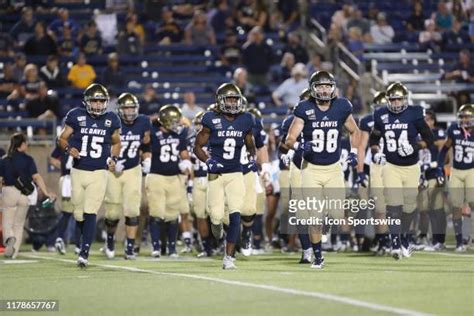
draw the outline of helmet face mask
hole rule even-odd
[[[91,84],[84,92],[84,104],[87,111],[90,115],[95,116],[100,116],[106,113],[108,101],[109,101],[109,95],[107,89],[103,86],[99,84]]]
[[[474,105],[472,104],[466,104],[462,106],[461,107],[457,114],[457,122],[460,127],[465,128],[470,128],[474,127]]]
[[[390,85],[387,89],[386,96],[388,100],[387,108],[391,112],[397,114],[402,112],[408,108],[408,89],[404,85],[399,82],[397,82]]]
[[[119,97],[117,101],[118,103],[118,113],[119,115],[124,121],[129,122],[133,122],[138,117],[139,113],[139,104],[138,99],[132,94],[128,93],[124,93],[119,96]]]
[[[311,96],[318,101],[323,102],[328,102],[336,97],[336,83],[333,75],[326,71],[316,71],[311,77],[309,82],[310,84],[309,88]]]
[[[229,83],[225,83],[218,88],[216,92],[216,102],[220,111],[225,114],[229,114],[234,115],[241,113],[245,110],[244,100],[239,88],[233,84]]]

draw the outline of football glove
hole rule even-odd
[[[253,172],[258,172],[258,168],[257,164],[255,160],[250,160],[247,166],[248,169]]]
[[[185,160],[181,160],[178,165],[180,170],[182,173],[186,173],[187,171],[191,172],[192,168],[192,164],[190,160],[188,159],[183,159]]]
[[[115,166],[115,170],[114,172],[118,174],[119,173],[123,172],[124,168],[124,160],[120,160],[116,162]]]
[[[414,149],[412,145],[407,141],[399,142],[398,153],[401,157],[406,157],[411,155],[414,153]]]
[[[378,153],[376,153],[373,157],[373,162],[376,164],[381,165],[385,165],[386,163],[386,155],[380,152]]]
[[[150,173],[151,167],[151,158],[149,157],[147,158],[145,158],[142,162],[142,172],[146,174]]]
[[[357,177],[355,183],[365,188],[369,187],[368,186],[368,178],[365,172],[358,172]]]
[[[355,167],[356,167],[358,163],[357,155],[358,154],[354,152],[350,152],[347,157],[346,161],[350,166]]]
[[[208,168],[208,172],[211,173],[220,173],[220,171],[225,167],[220,163],[218,163],[215,159],[211,158],[209,158],[208,160],[207,158],[206,164]]]
[[[285,166],[289,166],[294,156],[295,151],[291,149],[285,154],[282,154],[280,157]]]
[[[445,183],[445,178],[443,170],[441,167],[436,167],[435,170],[436,179],[438,186],[443,187]]]

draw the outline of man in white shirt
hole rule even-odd
[[[186,92],[184,95],[184,99],[185,103],[183,104],[181,109],[182,113],[183,116],[191,121],[192,121],[196,114],[204,110],[195,103],[196,99],[194,92]]]
[[[388,24],[387,23],[386,18],[386,14],[382,12],[380,12],[377,16],[377,20],[376,24],[371,26],[370,32],[373,39],[373,42],[377,44],[381,44],[392,43],[393,38],[395,34],[393,28]]]
[[[298,63],[291,69],[291,78],[286,79],[273,93],[272,96],[275,105],[279,107],[283,105],[288,106],[295,106],[299,102],[299,98],[301,91],[308,87],[307,74],[306,66],[302,63]]]

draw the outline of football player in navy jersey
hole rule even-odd
[[[189,206],[186,194],[186,189],[179,175],[184,174],[189,175],[192,171],[192,165],[187,147],[187,131],[182,124],[182,114],[179,108],[174,105],[167,105],[160,108],[157,119],[152,126],[151,133],[151,142],[152,160],[150,173],[147,175],[145,187],[149,205],[150,221],[150,233],[153,247],[151,256],[155,258],[159,258],[161,253],[160,240],[160,230],[161,226],[167,227],[168,245],[168,256],[177,258],[176,244],[178,229],[178,219],[181,214],[189,212]]]
[[[356,181],[360,188],[367,188],[370,186],[368,194],[364,195],[361,191],[367,192],[361,189],[360,191],[364,197],[369,196],[375,199],[374,217],[377,219],[386,219],[386,207],[383,194],[382,165],[373,163],[371,151],[369,144],[369,137],[374,125],[373,112],[380,107],[385,107],[388,103],[385,91],[379,91],[374,94],[371,106],[372,112],[361,118],[359,122],[359,128],[361,131],[361,158],[359,161],[357,169],[358,172]],[[383,256],[389,247],[390,239],[387,225],[378,225],[374,228],[376,229],[375,246],[374,250],[376,256]],[[381,140],[379,146],[383,149],[383,140]]]
[[[433,134],[424,119],[424,109],[420,106],[408,106],[408,89],[399,81],[388,86],[386,93],[388,101],[387,106],[377,109],[374,113],[374,126],[370,135],[369,142],[373,156],[373,161],[377,164],[383,165],[383,180],[387,215],[392,221],[389,226],[392,242],[392,257],[397,260],[411,256],[411,248],[408,241],[408,234],[416,206],[420,173],[418,162],[418,150],[430,147],[433,143]],[[384,141],[384,148],[381,152],[379,142],[382,137]],[[421,134],[421,141],[417,141],[417,134]],[[402,237],[400,242],[400,227],[401,229]],[[397,223],[401,223],[401,227]]]
[[[242,207],[242,197],[245,193],[245,187],[240,159],[244,144],[249,154],[251,168],[255,168],[255,161],[256,151],[253,136],[254,118],[250,113],[244,112],[243,97],[239,88],[231,83],[224,83],[216,90],[216,102],[218,106],[218,111],[209,111],[204,114],[202,121],[202,128],[196,137],[194,152],[201,161],[206,162],[208,169],[208,188],[207,195],[208,211],[210,218],[213,235],[219,240],[223,238],[223,223],[226,218],[225,209],[226,204],[229,211],[229,225],[226,238],[226,248],[223,260],[223,269],[236,269],[232,256],[234,252],[240,229],[240,211]],[[209,149],[207,153],[203,148],[207,145]]]
[[[425,120],[434,135],[434,144],[428,148],[419,150],[419,162],[421,166],[420,189],[418,198],[419,220],[419,227],[420,233],[416,245],[416,250],[438,251],[444,248],[446,224],[446,215],[444,209],[444,195],[443,190],[445,179],[442,168],[438,166],[439,153],[445,142],[446,135],[445,130],[435,127],[437,121],[435,112],[431,110],[425,110]],[[433,247],[428,246],[427,237],[430,222],[432,230],[432,237]]]
[[[340,141],[344,126],[350,134],[352,149],[348,156],[348,162],[353,167],[357,165],[357,157],[360,140],[360,132],[352,115],[352,105],[347,99],[336,97],[336,83],[333,75],[325,71],[317,71],[311,77],[309,83],[311,98],[300,102],[294,110],[294,119],[290,127],[286,141],[288,147],[298,151],[301,145],[296,139],[303,132],[304,145],[303,160],[301,165],[302,173],[302,187],[304,191],[304,197],[309,198],[317,197],[323,199],[321,190],[325,190],[323,195],[331,200],[342,202],[345,198],[345,188],[344,177],[340,163],[341,151]],[[315,258],[311,267],[317,269],[323,269],[324,259],[321,252],[322,225],[316,224],[308,226]],[[327,210],[330,216],[341,220],[344,216],[344,209],[336,209],[329,207],[327,209],[309,210],[310,218],[322,219]]]
[[[100,84],[92,84],[84,90],[84,107],[74,108],[66,115],[64,127],[59,136],[58,143],[61,148],[74,158],[71,174],[72,184],[72,201],[74,208],[74,216],[82,233],[82,241],[81,250],[77,261],[78,267],[85,268],[88,264],[89,250],[95,234],[96,215],[104,199],[106,191],[108,174],[107,169],[113,172],[121,150],[120,135],[121,122],[118,116],[114,113],[106,111],[109,98],[108,90]]]
[[[106,244],[104,248],[104,252],[109,259],[115,258],[115,243],[114,239],[116,228],[121,217],[125,216],[126,237],[127,239],[124,259],[135,259],[133,251],[137,229],[142,191],[142,169],[140,163],[140,154],[139,149],[143,152],[142,155],[144,169],[150,169],[151,163],[150,140],[150,122],[147,116],[139,114],[139,101],[132,93],[123,93],[117,98],[118,109],[118,113],[121,120],[121,149],[118,161],[115,166],[115,171],[109,174],[108,179],[105,201],[105,222],[107,233]]]
[[[63,151],[58,146],[57,145],[51,154],[49,161],[55,168],[61,170],[61,175],[59,183],[59,190],[61,198],[60,200],[61,218],[58,224],[57,233],[58,235],[55,242],[55,247],[58,252],[63,255],[66,253],[66,247],[64,241],[64,236],[71,216],[73,212],[73,206],[71,200],[71,178],[70,173],[73,162],[73,157]],[[76,246],[80,249],[80,243],[78,244],[76,239]]]
[[[293,110],[291,113],[282,123],[281,128],[281,142],[278,149],[283,153],[280,157],[284,166],[289,166],[289,175],[290,199],[298,199],[298,194],[301,187],[301,165],[303,157],[303,148],[301,145],[297,150],[289,149],[285,144],[286,138],[291,125],[294,119]],[[299,263],[303,264],[312,262],[312,251],[310,239],[308,233],[300,228],[298,231],[298,235],[302,249],[302,255]],[[300,95],[300,101],[309,100],[311,96],[310,88],[305,88]],[[304,141],[301,134],[297,137],[296,141],[302,144]],[[287,211],[288,201],[285,201],[285,209],[281,210]]]
[[[453,220],[456,242],[456,252],[465,252],[467,248],[463,245],[462,236],[462,207],[465,202],[469,203],[470,208],[474,210],[474,104],[464,104],[459,109],[457,115],[457,122],[450,125],[447,131],[447,139],[443,147],[440,152],[438,163],[440,167],[444,166],[446,156],[449,150],[453,147],[453,157],[452,170],[449,182],[449,194],[451,202],[454,208],[453,216]]]

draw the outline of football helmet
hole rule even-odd
[[[95,83],[90,85],[85,89],[83,97],[83,102],[85,106],[88,113],[93,116],[100,116],[106,113],[107,108],[107,104],[109,100],[109,94],[107,90],[104,86],[100,84]]]
[[[457,121],[460,127],[467,128],[469,128],[474,127],[474,104],[470,103],[471,104],[465,104],[460,107],[457,114]]]
[[[209,105],[206,110],[208,111],[219,112],[219,111],[218,107],[216,103],[212,103],[214,104]]]
[[[308,100],[311,96],[311,92],[309,88],[306,88],[302,90],[299,96],[299,101],[301,101]]]
[[[395,82],[388,86],[386,93],[386,97],[388,101],[387,107],[390,112],[397,114],[403,112],[408,106],[408,90],[405,85],[399,82]]]
[[[374,95],[373,100],[371,106],[372,111],[374,111],[378,108],[383,106],[387,106],[388,104],[388,100],[386,96],[386,92],[384,91],[377,91]]]
[[[197,113],[194,117],[192,121],[193,125],[197,126],[202,124],[202,119],[205,113],[204,111],[201,111]]]
[[[334,76],[330,73],[326,71],[317,71],[310,76],[309,87],[311,96],[318,101],[325,102],[330,101],[336,97],[336,82]],[[329,88],[325,87],[325,86],[329,85]]]
[[[224,83],[217,89],[216,94],[216,102],[218,106],[220,112],[233,115],[238,114],[244,111],[244,102],[242,94],[239,88],[235,84],[229,83]]]
[[[121,118],[125,121],[132,122],[138,117],[139,113],[139,102],[136,96],[130,93],[123,93],[118,97],[117,101],[118,107],[118,113]]]
[[[255,108],[250,108],[246,111],[252,114],[257,118],[261,119],[262,117],[262,115],[259,109]]]
[[[179,134],[184,129],[181,122],[182,116],[182,112],[177,106],[173,105],[166,105],[161,107],[159,111],[157,120],[159,124],[169,131]]]

